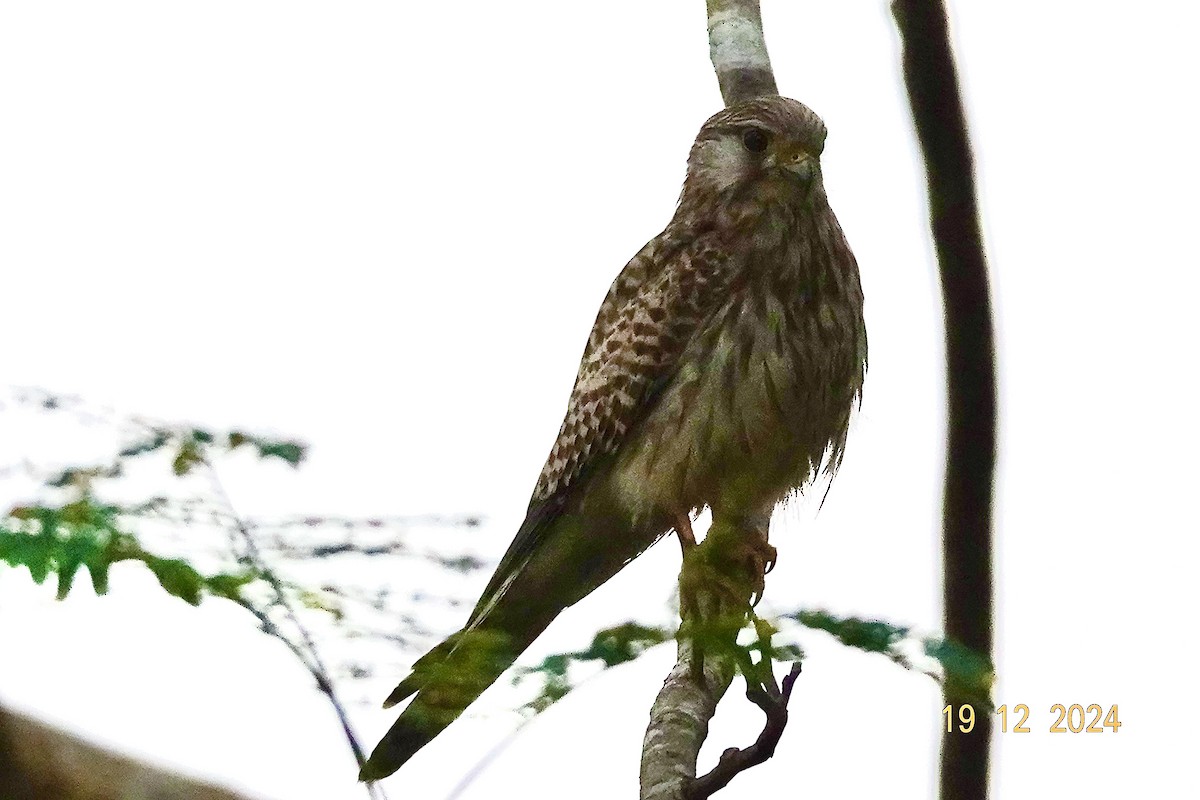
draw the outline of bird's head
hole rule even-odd
[[[803,202],[821,188],[820,158],[827,132],[823,122],[811,109],[795,100],[775,95],[756,98],[728,107],[714,115],[702,126],[689,155],[687,177],[680,202],[686,202],[691,194],[709,199],[752,191],[762,199],[789,202]]]

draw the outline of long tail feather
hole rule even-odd
[[[513,663],[524,646],[514,647],[508,636],[491,631],[478,629],[458,632],[417,661],[411,675],[401,682],[385,702],[385,707],[393,706],[415,692],[415,697],[375,748],[359,776],[364,781],[379,780],[393,773],[452,722]]]

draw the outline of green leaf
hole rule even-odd
[[[673,634],[665,628],[645,626],[634,622],[627,622],[620,625],[597,632],[589,648],[572,655],[581,660],[601,660],[607,668],[633,660],[639,656],[647,649],[672,638]]]
[[[907,637],[909,628],[877,620],[866,620],[855,617],[838,618],[823,611],[801,611],[783,616],[793,619],[810,628],[826,631],[834,636],[845,645],[869,652],[888,653],[893,645]]]
[[[96,535],[90,531],[72,531],[60,543],[57,554],[57,574],[58,580],[57,599],[62,600],[66,598],[73,584],[75,576],[80,568],[85,564],[96,562],[102,551]]]
[[[241,590],[248,585],[259,579],[260,576],[257,571],[248,571],[239,573],[221,573],[204,578],[205,586],[211,595],[232,600],[237,600],[241,598]]]
[[[33,580],[40,585],[46,580],[53,566],[53,552],[56,545],[53,535],[42,532],[32,534],[0,527],[0,559],[14,567],[25,566],[29,571]]]
[[[139,561],[153,573],[165,591],[193,605],[198,604],[205,593],[238,601],[243,588],[261,577],[256,570],[233,573],[220,573],[206,577],[184,560],[159,557],[145,551],[135,536],[119,529],[120,507],[98,503],[89,495],[60,507],[22,506],[13,508],[8,516],[10,524],[0,524],[0,560],[12,566],[26,566],[35,582],[42,584],[52,573],[57,579],[57,597],[64,600],[73,587],[80,568],[87,568],[97,595],[108,593],[110,565],[122,561]]]
[[[177,597],[192,605],[196,605],[200,603],[205,582],[203,576],[189,564],[183,560],[158,558],[147,554],[142,560],[155,575],[163,589],[173,596]]]
[[[898,646],[904,639],[912,640],[910,628],[877,620],[868,620],[852,617],[840,618],[823,611],[802,610],[782,616],[796,620],[807,627],[828,632],[846,645],[869,652],[880,653],[909,670],[915,667]],[[995,677],[992,664],[987,657],[953,640],[937,638],[920,638],[920,642],[926,655],[941,663],[947,695],[981,707],[991,707],[990,692]]]
[[[924,650],[927,655],[939,661],[943,667],[948,695],[961,698],[967,702],[989,708],[991,707],[990,695],[995,676],[990,660],[981,654],[955,641],[947,639],[929,639],[924,642]]]
[[[111,563],[106,556],[86,564],[95,593],[100,596],[106,595],[109,590],[109,570]]]
[[[199,445],[195,439],[189,439],[182,443],[173,461],[172,466],[173,471],[176,476],[182,476],[187,474],[198,464],[203,463],[203,455]]]
[[[274,441],[262,439],[254,439],[253,443],[257,447],[260,457],[265,459],[272,457],[282,459],[294,467],[299,465],[305,455],[305,447],[299,443],[287,441]]]

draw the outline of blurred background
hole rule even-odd
[[[378,519],[421,552],[493,562],[510,542],[559,425],[585,339],[607,286],[629,258],[670,219],[695,130],[721,103],[708,57],[703,5],[692,2],[336,4],[6,3],[0,10],[0,226],[1,380],[14,387],[0,401],[0,506],[26,504],[33,487],[21,464],[86,465],[121,443],[118,421],[134,416],[303,440],[310,447],[301,469],[236,452],[215,466],[237,513],[320,540],[321,527],[284,524],[304,517]],[[1001,433],[997,504],[997,704],[1030,706],[1030,734],[996,733],[992,765],[994,797],[1046,797],[1090,791],[1184,797],[1196,727],[1187,701],[1197,548],[1195,343],[1197,150],[1195,10],[1182,4],[1020,0],[1003,4],[949,3],[976,158],[999,332]],[[781,555],[760,610],[810,608],[890,620],[932,634],[940,628],[939,537],[944,421],[941,318],[920,164],[899,72],[898,38],[885,2],[763,1],[764,24],[780,91],[807,103],[828,122],[825,185],[863,270],[871,364],[843,466],[822,508],[823,485],[777,513],[772,538]],[[0,705],[128,755],[266,799],[365,797],[336,718],[303,666],[246,611],[217,597],[193,607],[164,593],[143,567],[116,565],[103,598],[83,578],[64,602],[22,570],[0,565]],[[510,738],[529,693],[502,683],[384,786],[395,797],[632,797],[648,709],[675,656],[671,643],[592,678]],[[787,790],[817,797],[933,797],[941,694],[929,678],[807,632],[799,636],[808,655],[776,759],[740,777],[726,794]],[[431,638],[458,628],[490,570],[348,558],[314,562],[291,575],[298,583],[391,593]],[[679,550],[666,541],[558,620],[521,663],[586,646],[595,630],[630,619],[670,625]],[[342,673],[348,713],[369,746],[393,721],[378,705],[424,640],[382,646],[346,639],[334,625],[318,631]],[[715,721],[700,767],[757,735],[761,715],[733,687]],[[1119,705],[1122,728],[1102,735],[1048,733],[1053,703]],[[219,524],[164,532],[163,545],[202,558],[224,546]],[[70,398],[68,413],[46,413],[35,389]],[[128,475],[124,491],[154,495],[153,475]]]

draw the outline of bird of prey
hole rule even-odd
[[[824,462],[830,474],[842,459],[852,407],[860,394],[867,361],[863,300],[856,261],[828,202],[820,162],[827,129],[817,114],[796,100],[770,95],[729,106],[705,121],[690,151],[685,182],[672,221],[623,268],[604,299],[587,342],[563,424],[534,490],[526,517],[464,627],[422,657],[385,702],[387,708],[416,694],[360,772],[365,781],[389,776],[461,714],[565,608],[584,598],[671,529],[690,536],[689,515],[709,507],[716,524],[768,518],[775,506],[812,480]]]

